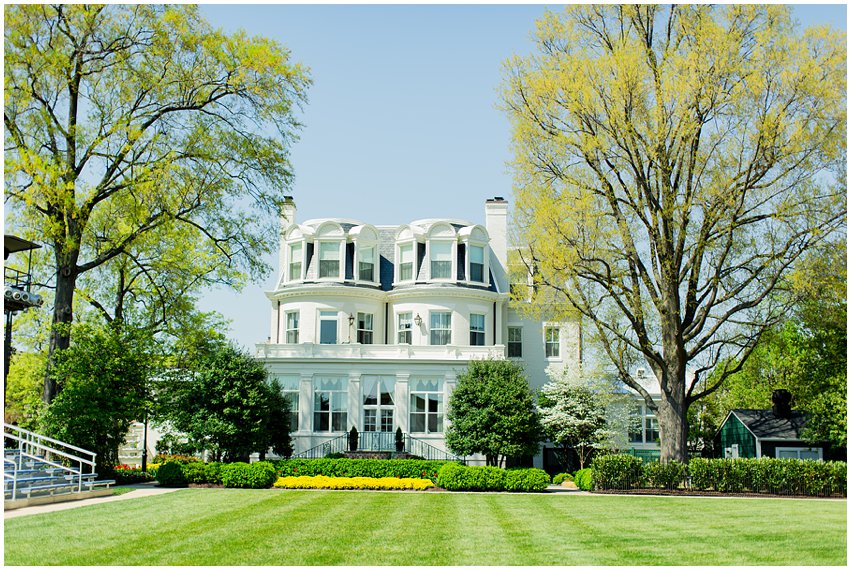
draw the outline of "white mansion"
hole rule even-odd
[[[455,219],[425,219],[397,226],[376,226],[350,219],[317,219],[297,222],[295,205],[290,198],[281,216],[280,271],[276,288],[266,294],[271,302],[271,333],[268,342],[257,345],[257,354],[290,397],[293,407],[292,434],[296,455],[343,435],[354,426],[370,442],[374,433],[392,435],[398,428],[410,437],[444,451],[445,410],[457,377],[472,359],[509,358],[522,362],[533,390],[549,381],[545,369],[577,365],[581,358],[581,330],[579,322],[544,322],[525,319],[509,305],[507,222],[508,203],[499,197],[485,203],[485,226]]]

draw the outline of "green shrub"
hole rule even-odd
[[[203,484],[207,482],[206,473],[206,465],[201,462],[191,462],[189,463],[181,464],[182,470],[184,477],[188,483],[199,484]]]
[[[170,462],[161,465],[157,472],[157,480],[161,486],[174,487],[185,486],[187,482],[182,469],[182,465],[177,462]]]
[[[559,473],[554,476],[552,480],[553,484],[559,485],[566,481],[572,481],[574,480],[573,476],[568,473]]]
[[[550,477],[546,472],[540,469],[532,468],[523,468],[519,469],[509,469],[505,471],[505,491],[528,492],[542,492],[546,490],[550,482]]]
[[[674,461],[663,463],[654,461],[643,465],[643,476],[647,486],[652,488],[663,489],[676,489],[683,483],[687,475],[687,464]]]
[[[219,462],[212,462],[205,465],[205,477],[208,483],[213,484],[222,484],[222,472],[223,464]]]
[[[643,481],[642,459],[634,456],[623,454],[596,456],[592,462],[594,482],[595,487],[603,490],[641,488]]]
[[[579,489],[586,491],[592,491],[594,487],[592,476],[593,476],[593,468],[585,468],[575,472],[574,477],[574,481]]]
[[[320,475],[331,477],[366,477],[381,478],[385,477],[422,478],[436,480],[438,471],[449,462],[409,459],[352,459],[344,458],[338,459],[325,458],[321,459],[286,459],[273,462],[280,476],[316,476]]]
[[[154,459],[154,463],[161,464],[175,462],[183,464],[195,462],[203,462],[200,458],[194,456],[188,455],[180,455],[162,454],[158,454]]]
[[[269,462],[264,461],[251,464],[240,462],[228,464],[222,467],[221,472],[222,482],[225,487],[240,488],[251,488],[255,489],[271,487],[278,477],[275,467]]]
[[[153,480],[155,478],[147,472],[142,471],[140,467],[135,467],[124,464],[113,467],[112,473],[104,473],[105,477],[114,479],[117,485],[141,483]]]
[[[817,495],[847,494],[847,464],[843,462],[827,462],[790,459],[778,459],[764,458],[715,459],[693,458],[688,465],[691,488],[698,490],[715,490],[721,492],[741,492],[748,491],[757,493]]]

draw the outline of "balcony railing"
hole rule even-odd
[[[447,345],[435,346],[342,344],[331,345],[310,343],[298,344],[280,344],[262,343],[257,345],[257,356],[265,358],[308,359],[356,359],[395,360],[462,361],[491,358],[505,358],[505,345],[481,346],[463,346]]]

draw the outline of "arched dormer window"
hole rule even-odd
[[[394,283],[413,283],[417,278],[417,238],[419,234],[410,226],[402,226],[396,233],[395,240],[396,244],[394,270]]]
[[[429,230],[426,251],[428,261],[429,277],[430,281],[454,281],[456,277],[457,243],[457,237],[454,228],[448,223],[438,223],[434,224]]]
[[[379,280],[378,234],[374,227],[367,225],[353,227],[348,233],[355,245],[354,262],[354,277],[356,281],[372,284],[376,284]]]
[[[465,273],[466,281],[473,284],[489,284],[489,254],[488,249],[489,237],[486,230],[480,226],[464,227],[459,233],[459,240],[466,245],[465,268]]]
[[[325,280],[342,281],[343,277],[345,254],[345,233],[340,225],[335,222],[325,222],[317,229],[315,239],[315,250],[318,257],[318,280]]]
[[[290,282],[303,281],[304,279],[306,268],[307,239],[313,235],[310,229],[302,226],[292,226],[288,231],[285,237],[285,243],[283,281]]]

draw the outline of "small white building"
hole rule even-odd
[[[446,406],[457,379],[471,359],[510,358],[522,362],[533,390],[549,381],[545,369],[577,365],[581,359],[581,332],[579,322],[544,322],[525,319],[509,306],[507,202],[500,197],[485,201],[485,225],[454,219],[425,219],[395,226],[377,226],[351,219],[317,219],[297,222],[295,202],[289,199],[281,217],[280,272],[276,288],[266,293],[271,303],[271,331],[269,341],[257,345],[257,353],[291,398],[293,415],[292,434],[296,454],[304,453],[345,435],[354,425],[360,433],[361,447],[386,449],[398,427],[415,446],[409,451],[424,456],[423,448],[445,451]]]

